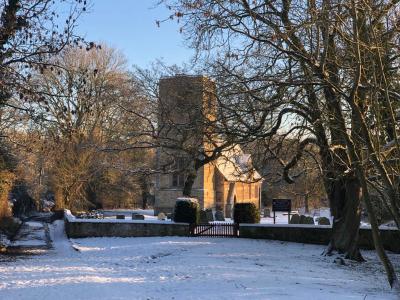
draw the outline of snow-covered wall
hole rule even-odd
[[[241,238],[266,239],[285,241],[312,244],[321,244],[326,245],[329,243],[332,229],[331,226],[318,225],[288,224],[240,224],[239,232]],[[398,230],[389,228],[381,228],[381,236],[385,249],[396,253],[400,253],[400,233]],[[372,234],[370,228],[366,227],[361,227],[359,234],[359,247],[366,249],[374,249]]]
[[[105,219],[78,219],[72,215],[70,211],[65,211],[65,218],[64,216],[66,234],[70,238],[101,237],[139,237],[162,236],[189,236],[189,224],[154,220],[127,220]]]
[[[109,219],[78,219],[73,216],[70,211],[65,211],[65,225],[67,236],[71,238],[98,237],[139,237],[162,236],[189,236],[190,233],[189,224],[185,223],[176,223],[168,221],[148,220],[131,220],[127,219],[123,220]],[[239,238],[266,239],[312,244],[321,244],[326,245],[330,242],[331,230],[331,225],[284,224],[239,224]],[[394,228],[383,228],[381,230],[381,236],[385,249],[396,253],[400,253],[400,232]],[[368,226],[364,226],[360,228],[359,239],[359,244],[361,248],[370,249],[374,248],[371,230]]]

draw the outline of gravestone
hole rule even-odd
[[[324,217],[320,217],[318,220],[318,225],[331,225],[330,222],[330,220],[328,218]]]
[[[310,224],[314,225],[314,222],[313,217],[307,216],[302,215],[301,217],[300,215],[300,224]]]
[[[201,210],[200,213],[200,223],[208,223],[207,212],[205,210]]]
[[[264,208],[264,217],[270,217],[270,209],[268,208]]]
[[[299,224],[307,224],[305,222],[306,216],[304,215],[300,215]]]
[[[125,219],[125,215],[116,215],[116,219]]]
[[[224,215],[223,211],[219,210],[218,209],[215,213],[215,220],[218,221],[225,221]]]
[[[300,224],[300,216],[298,214],[294,214],[294,216],[293,214],[290,220],[290,224]]]
[[[165,214],[161,212],[162,213],[159,213],[157,217],[159,221],[160,220],[166,220],[166,215]]]
[[[212,222],[214,221],[214,217],[213,213],[211,209],[207,209],[205,210],[207,219],[208,222]]]
[[[132,214],[132,220],[143,220],[145,219],[144,215],[138,214]]]
[[[310,216],[306,218],[306,222],[308,222],[305,224],[310,224],[315,225],[314,218]]]

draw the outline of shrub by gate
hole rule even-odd
[[[234,223],[208,223],[204,224],[192,224],[190,227],[190,235],[193,236],[197,236],[218,237],[238,237],[239,235],[239,228],[238,224]]]

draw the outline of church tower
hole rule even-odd
[[[170,212],[175,203],[177,197],[181,197],[185,178],[185,171],[198,153],[207,148],[213,135],[212,129],[213,123],[216,119],[216,110],[215,83],[205,76],[178,75],[162,78],[159,83],[158,118],[158,129],[159,145],[157,153],[157,167],[167,172],[156,176],[155,212]],[[200,168],[192,190],[193,197],[199,199],[200,205],[204,208],[204,169]]]

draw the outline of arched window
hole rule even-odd
[[[184,158],[177,158],[175,162],[175,170],[172,174],[172,179],[171,186],[174,187],[181,187],[183,186],[185,181],[184,167]]]

